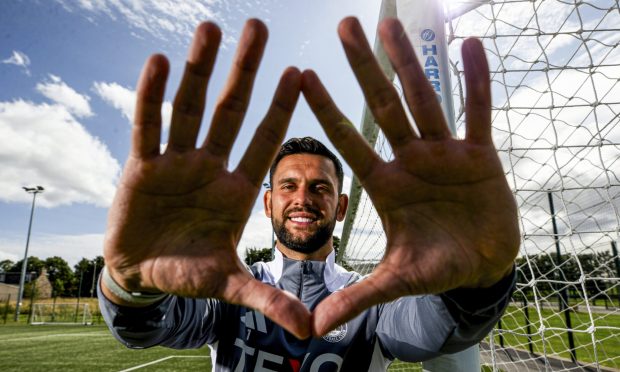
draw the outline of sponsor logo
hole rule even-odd
[[[429,29],[425,29],[421,32],[420,36],[422,39],[429,42],[434,40],[435,38],[435,34],[433,30]]]
[[[347,325],[346,323],[344,324],[339,326],[335,329],[323,336],[323,339],[329,342],[334,343],[341,341],[346,335],[347,333]]]
[[[248,311],[240,317],[241,323],[245,324],[246,328],[253,330],[257,330],[262,333],[267,333],[267,328],[265,318],[263,314],[257,311]]]
[[[288,370],[281,367],[286,367],[285,359],[283,356],[268,352],[246,345],[243,340],[237,338],[234,343],[241,351],[237,364],[234,370],[235,372],[242,371],[273,371]],[[293,372],[298,372],[301,368],[310,372],[318,372],[326,369],[339,371],[343,361],[341,356],[331,353],[312,355],[309,353],[304,356],[303,362],[292,358],[287,360]]]
[[[443,101],[441,96],[442,92],[439,64],[437,60],[438,56],[438,48],[437,44],[433,42],[436,36],[434,31],[430,29],[424,29],[420,34],[421,39],[427,42],[427,44],[421,44],[421,52],[424,72],[426,77],[429,81],[436,93],[439,102]]]

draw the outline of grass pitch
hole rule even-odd
[[[159,347],[142,350],[130,350],[115,340],[105,325],[83,326],[69,326],[47,325],[37,326],[8,324],[0,327],[0,370],[9,371],[122,371],[138,367],[136,371],[179,371],[196,370],[211,371],[210,350],[206,346],[200,349],[180,351]]]

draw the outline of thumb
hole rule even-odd
[[[381,303],[388,302],[402,295],[402,290],[395,286],[391,285],[391,282],[397,282],[389,276],[381,272],[377,272],[372,274],[363,280],[331,295],[327,297],[315,308],[312,318],[312,332],[315,337],[320,337],[336,327],[354,318],[365,310],[374,305]]]
[[[281,290],[260,282],[252,277],[248,272],[240,272],[229,277],[224,296],[224,300],[230,303],[242,305],[257,310],[285,329],[299,339],[305,339],[310,337],[310,321],[311,313],[301,301],[293,295]]]

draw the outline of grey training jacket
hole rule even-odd
[[[177,349],[197,348],[207,344],[211,347],[213,371],[298,371],[311,372],[344,371],[385,371],[394,358],[415,362],[462,350],[479,342],[489,332],[500,317],[508,303],[516,278],[514,272],[490,288],[480,289],[457,289],[438,295],[410,296],[369,308],[360,315],[321,338],[298,340],[262,314],[254,310],[213,299],[195,299],[170,296],[161,302],[145,308],[120,307],[106,299],[99,288],[100,305],[104,319],[117,339],[130,348],[144,348],[159,345]],[[257,263],[250,268],[256,279],[295,294],[311,311],[326,296],[362,279],[359,274],[347,271],[335,263],[333,251],[325,261],[297,261],[286,258],[276,249],[275,259],[267,263]]]

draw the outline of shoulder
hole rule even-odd
[[[273,261],[268,262],[257,262],[252,265],[249,269],[254,277],[258,280],[264,283],[268,284],[275,285],[281,275],[282,269],[281,267],[278,267],[277,263]]]
[[[363,277],[358,273],[353,271],[349,271],[345,269],[341,266],[335,263],[332,265],[328,265],[325,270],[324,276],[325,282],[327,287],[330,292],[334,292],[340,290],[353,284],[363,279]]]

